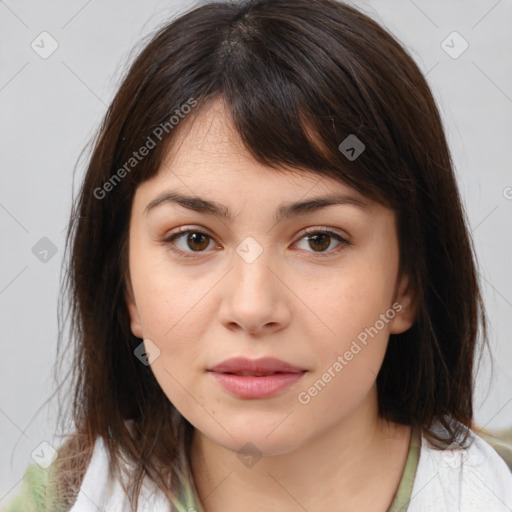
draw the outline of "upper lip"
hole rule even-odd
[[[268,373],[272,372],[293,373],[303,373],[305,370],[273,357],[265,357],[257,359],[250,359],[243,357],[234,357],[226,360],[210,368],[209,371],[224,373],[247,373],[251,374],[256,373]]]

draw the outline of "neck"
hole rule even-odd
[[[243,465],[235,452],[218,444],[197,430],[193,434],[190,452],[191,469],[197,491],[205,512],[217,512],[231,510],[258,511],[262,510],[286,512],[306,509],[311,512],[319,510],[344,510],[386,511],[391,503],[401,478],[408,451],[411,431],[409,427],[386,422],[376,415],[376,393],[372,393],[347,419],[306,440],[293,451],[279,455],[263,456],[253,465]]]

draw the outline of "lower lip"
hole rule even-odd
[[[303,376],[305,372],[297,373],[278,373],[266,376],[243,376],[231,374],[215,372],[211,372],[220,384],[230,393],[240,398],[256,399],[261,398],[267,398],[275,395],[294,384]]]

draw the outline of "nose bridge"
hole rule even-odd
[[[254,237],[247,237],[237,246],[233,261],[234,268],[229,282],[231,288],[224,298],[224,321],[237,324],[248,332],[255,332],[266,325],[282,326],[288,317],[287,308],[281,303],[283,298],[274,274],[275,270],[271,271],[274,266],[271,250],[263,247]]]
[[[235,287],[243,296],[247,291],[255,300],[262,295],[266,295],[268,301],[268,294],[272,285],[272,274],[269,269],[271,262],[271,256],[269,247],[264,248],[254,237],[248,236],[236,247],[236,255],[234,259],[235,269],[235,274],[239,285]]]

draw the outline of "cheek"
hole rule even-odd
[[[357,268],[353,266],[345,273],[340,272],[337,278],[309,290],[308,303],[315,314],[321,321],[322,329],[315,334],[310,330],[311,350],[317,358],[319,363],[315,378],[321,377],[322,383],[327,383],[331,393],[352,393],[357,389],[370,387],[379,370],[386,351],[392,319],[396,312],[391,308],[392,285],[383,266],[371,262],[367,264],[361,263]]]
[[[207,318],[205,308],[208,302],[203,300],[208,290],[214,283],[209,284],[210,278],[196,278],[186,269],[179,269],[172,265],[164,250],[143,251],[134,246],[131,255],[131,273],[133,286],[145,338],[149,338],[159,342],[164,347],[170,343],[176,344],[178,349],[181,344],[189,345],[197,336],[197,332],[201,330]]]
[[[360,265],[356,267],[351,267],[341,271],[333,278],[323,281],[323,284],[308,290],[304,289],[299,293],[306,298],[306,302],[314,313],[322,320],[326,328],[325,332],[335,339],[344,340],[355,337],[358,333],[371,326],[391,307],[391,303],[393,288],[391,280],[383,267],[376,265]]]
[[[186,358],[191,360],[198,355],[198,342],[202,337],[202,333],[206,330],[208,321],[207,302],[201,299],[199,292],[193,293],[189,286],[181,287],[175,282],[167,286],[162,281],[154,286],[148,286],[141,293],[138,305],[143,327],[144,337],[150,339],[155,342],[163,353],[173,354],[173,358]]]
[[[208,301],[204,300],[205,288],[182,278],[169,277],[170,272],[159,269],[157,265],[139,284],[136,294],[145,339],[149,339],[159,348],[159,355],[151,364],[151,370],[166,396],[186,416],[198,414],[205,407],[207,402],[200,389],[196,385],[196,378],[200,362],[204,359],[206,347],[201,342],[208,327],[211,311],[207,311]],[[195,412],[195,406],[200,409]],[[192,394],[194,400],[190,399]]]
[[[296,398],[299,410],[313,418],[329,418],[335,422],[348,415],[360,405],[373,387],[385,355],[389,336],[390,320],[384,321],[380,318],[390,309],[388,288],[367,272],[365,280],[357,276],[352,278],[330,283],[328,293],[323,299],[318,288],[311,297],[319,305],[318,314],[328,328],[321,330],[328,335],[315,337],[310,331],[311,344],[309,349],[314,353],[318,364],[298,392]]]

